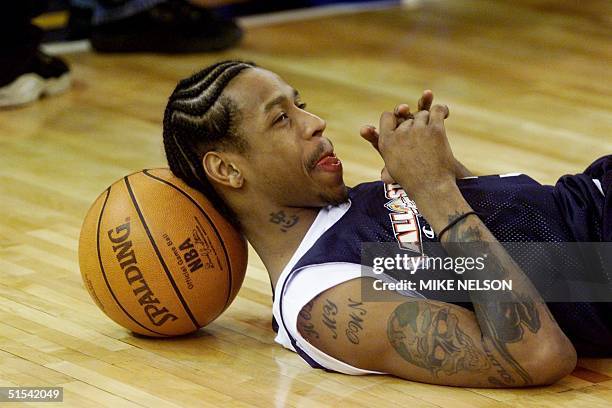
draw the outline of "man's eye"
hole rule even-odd
[[[307,104],[305,103],[299,102],[301,103],[296,103],[296,105],[299,109],[303,109],[302,110],[306,108]]]
[[[277,118],[274,123],[279,123],[289,118],[287,114],[284,112],[277,117]]]

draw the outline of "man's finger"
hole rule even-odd
[[[423,110],[418,112],[415,114],[414,122],[414,126],[426,126],[428,123],[429,113],[427,110]]]
[[[405,104],[400,104],[398,105],[397,105],[394,111],[395,116],[399,119],[400,118],[404,120],[410,117],[411,115],[409,105]]]
[[[394,131],[397,126],[397,120],[394,114],[390,112],[383,112],[380,119],[379,132],[379,136],[383,136]]]
[[[397,123],[398,127],[403,123],[408,120],[413,120],[414,116],[410,111],[410,109],[408,105],[404,104],[401,104],[396,107],[394,113],[396,116]]]
[[[433,100],[433,92],[430,90],[425,90],[422,95],[418,102],[418,111],[426,110],[427,111],[429,110],[432,104]]]
[[[414,123],[414,119],[412,118],[408,119],[407,119],[400,124],[397,129],[403,131],[409,129]]]
[[[365,125],[360,128],[360,136],[369,142],[377,149],[378,149],[378,136],[379,138],[378,132],[374,126],[369,125]]]
[[[443,105],[435,105],[431,108],[429,118],[429,124],[442,122],[447,118],[449,114],[449,110],[447,106]]]

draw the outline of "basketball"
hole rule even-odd
[[[156,337],[183,335],[197,330],[217,318],[231,303],[241,287],[247,267],[247,241],[213,206],[205,196],[173,175],[169,169],[151,169],[134,173],[115,182],[96,199],[86,215],[79,238],[79,264],[84,284],[97,306],[116,323],[138,334]]]

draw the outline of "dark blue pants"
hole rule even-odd
[[[45,11],[48,6],[47,1],[39,0],[21,0],[19,1],[0,1],[0,86],[6,85],[16,78],[31,62],[39,46],[42,36],[42,30],[32,24],[29,20]]]

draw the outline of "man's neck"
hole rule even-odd
[[[248,240],[262,260],[269,274],[272,285],[275,289],[279,276],[297,249],[319,212],[319,208],[272,207],[267,210],[251,211],[239,215],[243,231]]]

